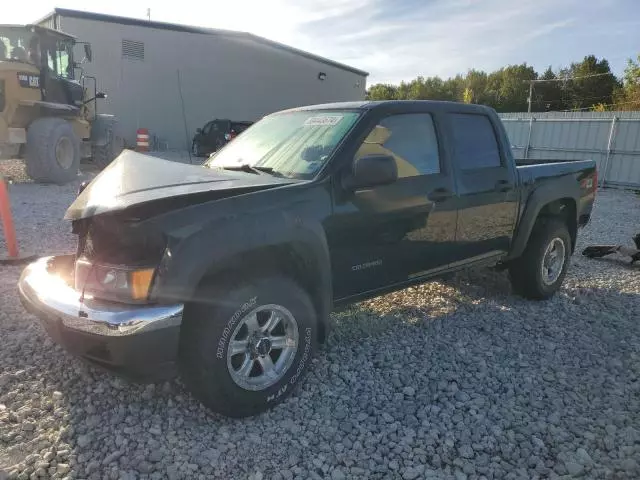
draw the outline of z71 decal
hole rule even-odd
[[[27,73],[18,73],[17,75],[18,81],[21,87],[30,88],[35,88],[40,89],[40,76]]]

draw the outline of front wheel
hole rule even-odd
[[[53,118],[41,118],[34,121],[30,126],[27,132],[26,159],[26,172],[35,182],[44,183],[52,183],[63,185],[77,178],[80,162],[80,141],[69,122],[64,119],[52,117]]]
[[[317,315],[308,294],[292,281],[282,277],[270,277],[240,283],[235,286],[219,286],[201,289],[197,302],[189,305],[185,311],[185,321],[182,328],[180,350],[182,375],[189,389],[211,410],[232,417],[245,417],[260,413],[276,405],[290,394],[303,376],[315,351],[318,337]]]
[[[555,294],[560,287],[566,275],[572,248],[571,238],[566,223],[559,219],[542,219],[535,228],[521,257],[513,261],[509,267],[510,279],[515,292],[529,299],[542,300],[549,298]]]

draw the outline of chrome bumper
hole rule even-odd
[[[181,324],[184,304],[154,306],[146,305],[127,305],[99,300],[87,295],[81,300],[81,294],[72,287],[59,275],[51,270],[49,264],[53,257],[44,257],[26,267],[21,276],[18,285],[21,300],[26,309],[37,316],[45,323],[53,322],[60,323],[63,329],[107,337],[122,337],[140,334],[169,327],[175,327]]]

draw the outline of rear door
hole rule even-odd
[[[451,248],[455,239],[456,211],[452,176],[446,165],[436,134],[437,128],[432,113],[389,114],[374,121],[363,138],[353,160],[366,155],[390,155],[395,159],[399,177],[394,184],[348,192],[343,192],[335,196],[334,213],[327,229],[334,279],[334,298],[341,299],[399,284],[423,275],[434,269],[446,267],[450,260]]]
[[[214,152],[218,150],[223,144],[221,140],[224,136],[225,122],[220,120],[215,120],[210,123],[210,128],[206,136],[206,148],[208,152]]]
[[[451,145],[458,197],[458,211],[456,235],[456,258],[453,264],[508,253],[516,218],[518,198],[513,168],[508,162],[508,158],[501,145],[496,127],[489,116],[481,113],[447,113],[449,129],[448,136]]]

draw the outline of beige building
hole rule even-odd
[[[92,45],[93,62],[82,64],[84,73],[97,78],[98,91],[106,92],[109,98],[98,101],[99,112],[115,114],[119,117],[127,144],[134,145],[136,129],[142,126],[167,144],[169,149],[183,149],[189,145],[196,129],[212,119],[219,118],[254,121],[266,114],[282,109],[311,104],[364,99],[367,73],[363,71],[278,43],[248,33],[201,28],[57,8],[37,23],[41,25],[64,31]],[[82,45],[77,45],[76,58],[84,57]]]

